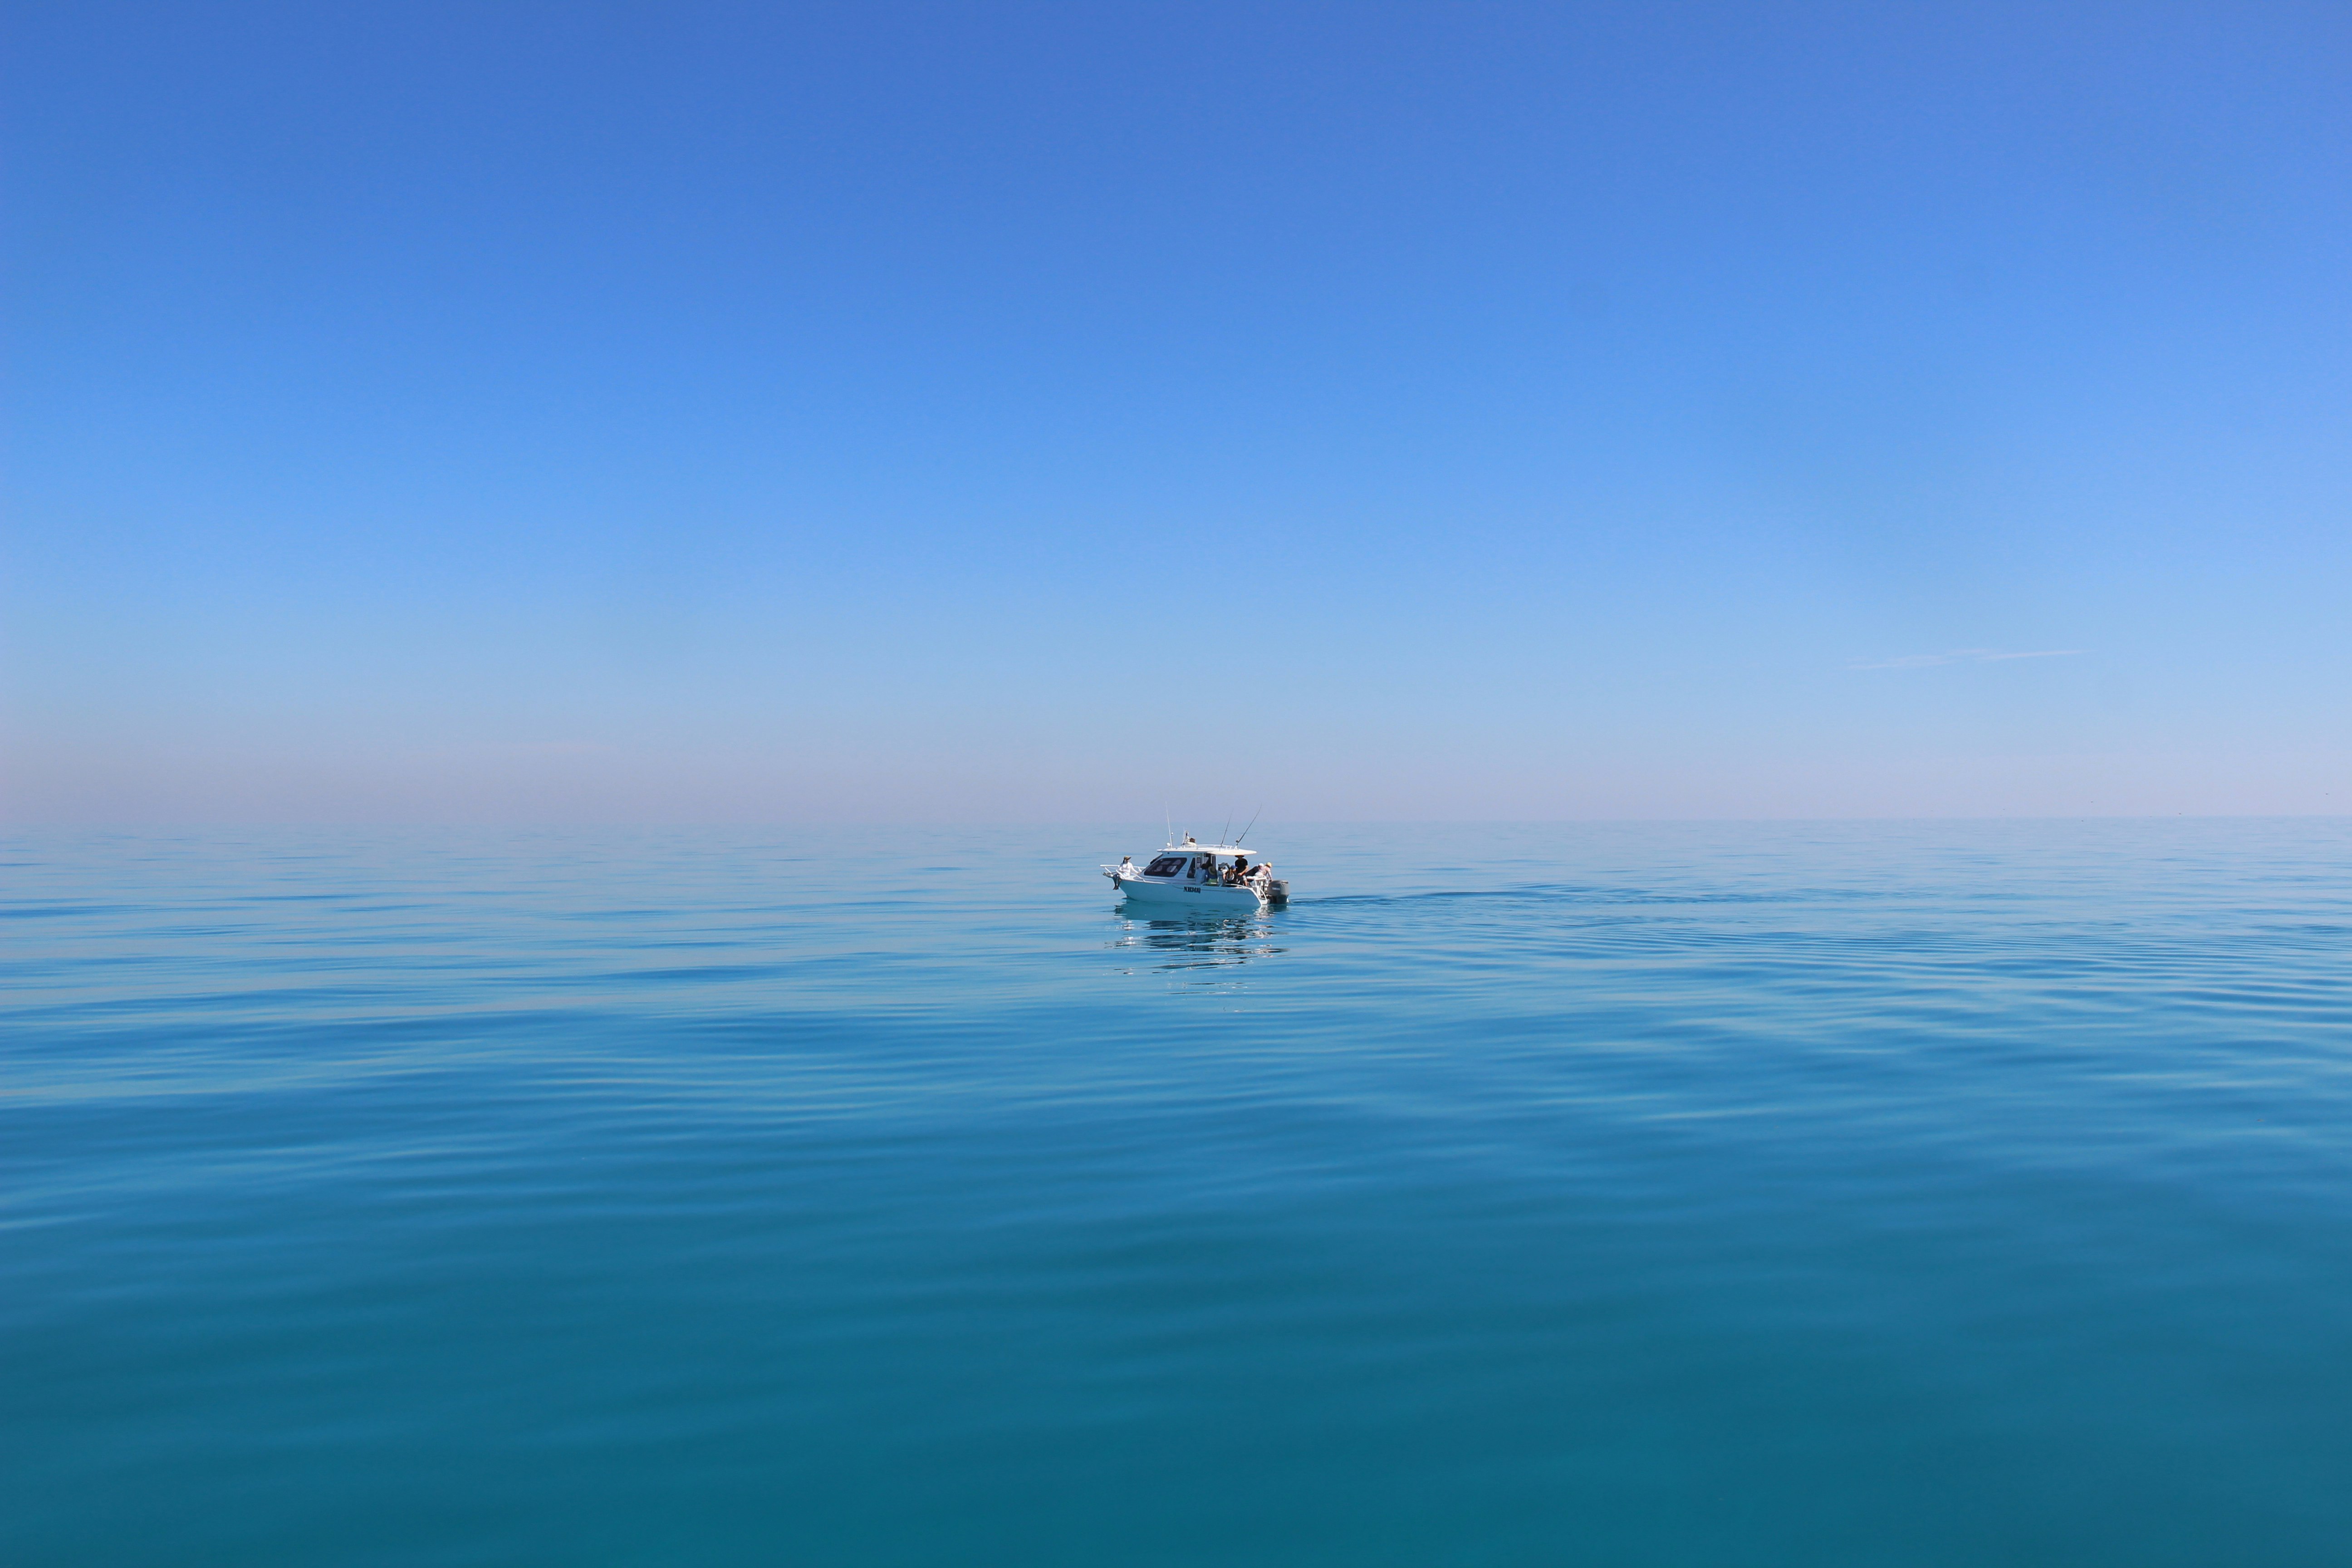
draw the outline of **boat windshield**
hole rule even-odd
[[[1186,865],[1186,858],[1181,856],[1164,855],[1152,860],[1144,869],[1143,875],[1156,877],[1171,877],[1181,874]]]

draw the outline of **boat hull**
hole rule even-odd
[[[1265,903],[1253,889],[1136,878],[1118,879],[1120,895],[1131,901],[1170,908],[1201,909],[1229,912],[1256,911]]]

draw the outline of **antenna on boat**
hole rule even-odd
[[[1228,841],[1224,836],[1230,834],[1230,813],[1221,831],[1220,843],[1224,843]]]
[[[1174,837],[1172,828],[1172,806],[1164,808],[1164,816],[1167,826],[1167,835],[1166,843],[1172,847],[1174,842]]]
[[[1234,846],[1237,849],[1246,837],[1247,832],[1253,827],[1257,816],[1262,814],[1262,806],[1253,814],[1249,826],[1245,827],[1242,836],[1234,841]]]

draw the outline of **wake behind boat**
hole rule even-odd
[[[1181,844],[1171,842],[1144,867],[1137,868],[1129,856],[1118,866],[1101,867],[1120,895],[1129,900],[1225,911],[1247,911],[1287,900],[1288,882],[1272,877],[1270,862],[1250,863],[1247,853],[1236,845],[1199,846],[1188,834]]]

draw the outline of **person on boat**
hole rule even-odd
[[[1245,855],[1236,855],[1230,875],[1230,885],[1239,886],[1246,883],[1249,878],[1249,868]]]

